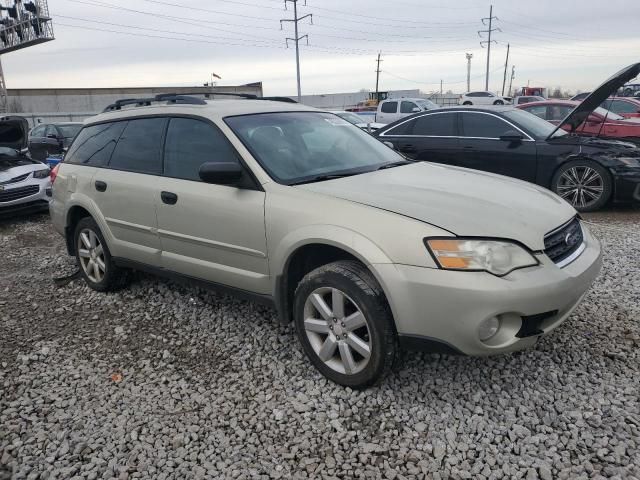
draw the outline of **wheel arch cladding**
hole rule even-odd
[[[296,287],[305,275],[318,267],[340,260],[349,260],[357,262],[363,266],[379,284],[375,274],[369,267],[370,263],[362,254],[342,245],[331,242],[314,241],[314,242],[298,245],[290,252],[282,263],[282,267],[275,280],[275,300],[281,324],[291,323],[293,319],[293,303]],[[381,290],[385,293],[381,285]]]
[[[68,255],[75,255],[75,241],[74,237],[75,227],[82,218],[88,217],[92,217],[91,213],[85,208],[79,205],[73,205],[67,213],[65,229],[65,237]]]

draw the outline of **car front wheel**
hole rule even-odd
[[[497,105],[504,105],[504,102],[501,100],[497,100],[492,104]]]
[[[472,105],[472,102],[470,101],[467,101],[463,102],[463,105]]]
[[[297,333],[306,354],[315,367],[326,377],[336,383],[353,388],[364,388],[378,382],[390,371],[396,356],[397,343],[392,316],[382,290],[373,276],[363,265],[354,261],[338,261],[315,269],[304,277],[295,291],[294,314]]]
[[[577,210],[581,212],[595,211],[603,207],[608,201],[612,193],[612,183],[610,175],[601,165],[589,160],[576,160],[563,165],[555,174],[552,181],[552,188],[554,192],[567,201]]]

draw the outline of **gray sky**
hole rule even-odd
[[[279,18],[292,18],[292,7],[285,11],[280,0],[48,0],[57,40],[2,56],[8,88],[51,87],[90,87],[200,85],[214,72],[221,76],[220,85],[263,81],[266,95],[295,95],[295,49],[285,47],[285,37],[294,35],[290,23],[281,32]],[[471,89],[483,89],[487,50],[480,47],[477,31],[484,28],[479,18],[489,15],[489,2],[474,0],[441,1],[429,0],[308,0],[306,8],[300,0],[299,15],[313,13],[313,26],[301,21],[300,34],[309,34],[309,44],[301,47],[302,94],[356,91],[375,88],[375,56],[380,49],[383,56],[380,90],[418,88],[426,92],[439,90],[442,78],[445,90],[466,91],[466,52],[473,53]],[[510,67],[516,65],[514,87],[528,84],[578,90],[590,90],[622,67],[640,60],[640,2],[628,0],[533,1],[493,0],[495,25],[503,31],[493,33],[497,44],[492,45],[490,90],[501,90],[507,42],[511,43]]]

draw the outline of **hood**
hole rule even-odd
[[[24,117],[16,116],[6,116],[4,117],[0,117],[0,147],[10,148],[19,151],[27,147],[27,142],[29,126],[27,121]]]
[[[562,120],[548,138],[551,138],[556,131],[565,125],[569,126],[571,132],[575,131],[587,118],[604,101],[626,83],[640,74],[640,63],[635,63],[625,68],[614,75],[607,80],[592,92],[572,111]]]
[[[301,185],[296,187],[371,206],[416,219],[446,230],[458,236],[475,236],[501,238],[516,240],[535,250],[544,250],[544,235],[571,219],[577,213],[570,205],[548,190],[523,181],[479,171],[424,162],[418,163],[327,181]]]

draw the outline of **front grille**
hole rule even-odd
[[[568,223],[549,233],[544,238],[545,252],[550,259],[556,264],[561,262],[570,256],[580,248],[583,243],[583,233],[578,218],[576,217]]]
[[[5,181],[0,182],[0,185],[5,185],[20,182],[28,178],[31,174],[31,172],[24,174],[10,179]]]
[[[0,192],[0,202],[7,202],[16,200],[36,194],[39,192],[39,185],[31,185],[29,186],[6,190]]]

